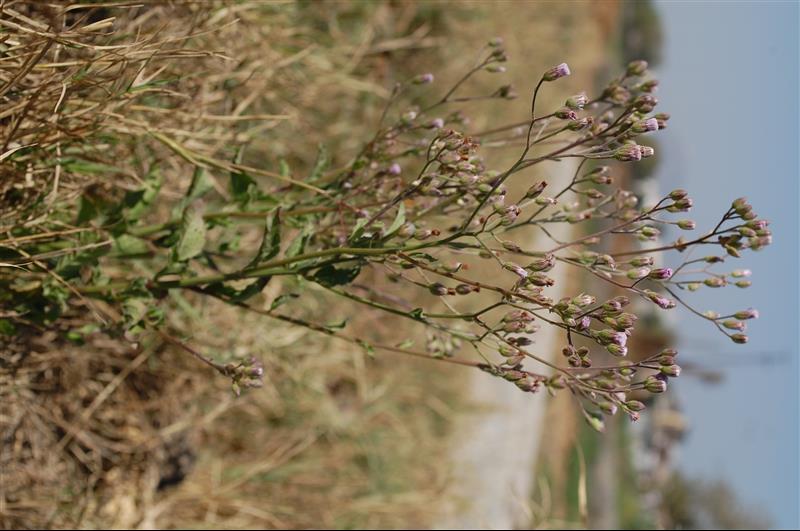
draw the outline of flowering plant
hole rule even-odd
[[[711,231],[665,244],[657,243],[664,225],[694,231],[695,221],[670,216],[690,211],[694,203],[685,190],[675,190],[653,204],[641,206],[633,192],[613,187],[612,169],[601,161],[635,162],[654,155],[654,148],[639,143],[640,137],[665,128],[670,115],[654,112],[656,80],[648,78],[646,62],[636,61],[593,98],[583,93],[567,97],[562,107],[544,113],[537,108],[537,95],[571,72],[565,63],[549,69],[541,77],[531,97],[530,113],[523,121],[476,134],[466,133],[467,122],[461,112],[445,112],[451,105],[489,98],[503,100],[517,97],[508,84],[487,95],[469,97],[460,95],[469,80],[481,72],[502,72],[506,54],[500,39],[490,42],[480,60],[459,81],[427,105],[395,111],[403,93],[435,85],[433,75],[425,73],[395,87],[375,132],[345,168],[331,168],[323,151],[309,176],[298,177],[285,167],[273,173],[236,162],[224,163],[199,156],[159,132],[152,137],[197,166],[192,182],[165,222],[145,225],[141,217],[159,198],[159,181],[155,175],[117,201],[83,196],[77,218],[86,228],[80,249],[42,251],[35,238],[23,246],[24,256],[49,263],[57,277],[36,273],[2,279],[4,289],[14,294],[15,312],[39,323],[52,323],[75,297],[99,300],[119,309],[119,319],[108,327],[121,329],[130,339],[150,330],[232,379],[235,392],[260,385],[264,370],[259,360],[220,364],[165,329],[161,301],[170,289],[191,292],[353,343],[370,352],[386,351],[480,369],[527,392],[569,390],[579,402],[589,423],[601,430],[603,416],[622,410],[635,420],[645,404],[628,396],[637,389],[660,394],[681,371],[673,348],[628,360],[628,342],[637,321],[632,302],[637,298],[666,311],[682,305],[738,343],[746,343],[745,322],[759,315],[754,309],[739,310],[725,315],[698,311],[685,299],[685,292],[728,286],[747,287],[749,271],[717,272],[714,267],[749,250],[759,250],[772,242],[767,221],[759,218],[745,199],[736,199]],[[409,342],[381,345],[343,332],[342,327],[314,322],[295,315],[291,309],[303,293],[283,293],[266,306],[251,303],[274,277],[287,277],[318,287],[345,300],[424,326],[430,332],[424,350]],[[560,267],[585,272],[619,294],[601,297],[581,292],[557,299],[549,295]],[[260,247],[244,257],[231,244],[232,219],[264,222]],[[577,159],[573,177],[561,190],[530,174],[541,163]],[[563,334],[563,365],[530,348],[540,326],[557,327]],[[521,144],[519,154],[507,168],[490,169],[481,155],[481,143]],[[154,274],[148,278],[106,273],[114,262],[134,257],[146,260]],[[562,242],[550,230],[554,225],[594,228]],[[387,276],[388,284],[379,288],[354,283],[369,271]],[[444,309],[417,306],[413,289],[439,298]],[[229,174],[228,193],[216,191],[209,172]],[[616,234],[637,247],[607,251],[606,241]],[[483,258],[493,272],[477,276],[466,261]],[[684,259],[672,267],[662,266],[656,256],[673,251]],[[525,228],[538,229],[550,240],[534,248]],[[508,190],[512,178],[530,181],[520,195]],[[456,355],[459,347],[468,346],[481,358],[476,362]],[[599,366],[592,361],[601,351],[617,362]],[[270,189],[260,186],[255,176],[267,177],[280,184]],[[690,249],[715,249],[711,254],[692,259]]]

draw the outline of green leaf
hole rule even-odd
[[[134,221],[139,219],[147,212],[154,202],[161,188],[161,180],[159,175],[154,170],[145,181],[143,187],[138,190],[126,193],[122,203],[125,209],[124,218],[129,221]]]
[[[374,359],[375,357],[375,350],[373,346],[369,343],[361,339],[357,339],[356,342],[362,347],[369,358]]]
[[[363,235],[366,225],[370,218],[365,217],[363,218],[359,218],[356,222],[356,224],[349,238],[351,242],[359,239]]]
[[[256,254],[246,268],[256,267],[263,262],[271,259],[278,255],[280,251],[281,239],[281,212],[279,207],[271,219],[267,218],[261,243]]]
[[[415,308],[408,312],[411,317],[416,320],[421,321],[425,321],[424,310],[421,308]]]
[[[309,177],[308,182],[312,183],[320,179],[324,172],[329,166],[329,159],[327,150],[323,144],[319,144],[318,149],[318,153],[314,167]]]
[[[206,226],[201,209],[194,207],[188,207],[184,213],[180,229],[180,238],[175,248],[175,259],[180,262],[188,260],[200,254],[204,248],[206,235]]]
[[[597,413],[590,413],[582,408],[582,412],[585,419],[591,428],[598,432],[602,433],[605,429],[605,424],[601,415]]]
[[[255,180],[246,173],[236,172],[232,172],[230,175],[230,191],[235,201],[243,203],[248,201],[251,196],[251,188],[255,188],[256,186]]]
[[[134,256],[146,254],[150,251],[149,250],[146,240],[127,234],[122,234],[116,238],[115,237],[113,248],[114,254],[121,257],[128,256]]]
[[[186,196],[189,201],[200,198],[214,188],[214,184],[213,181],[204,168],[199,167],[195,169],[192,181]]]
[[[351,283],[358,275],[361,269],[360,263],[350,268],[337,268],[330,263],[317,270],[311,278],[316,282],[327,287],[332,287]]]
[[[291,241],[285,252],[285,257],[290,258],[302,254],[305,250],[307,244],[314,232],[314,226],[310,224],[305,226],[300,234]]]
[[[5,336],[14,336],[17,331],[16,326],[10,321],[6,319],[0,319],[0,335]]]
[[[391,237],[395,233],[404,225],[406,220],[405,211],[405,205],[401,202],[399,206],[397,214],[394,220],[390,226],[386,231],[385,237]]]
[[[274,310],[283,305],[287,303],[291,300],[299,297],[301,295],[294,293],[290,293],[288,294],[284,294],[279,296],[274,299],[270,306],[270,311]]]

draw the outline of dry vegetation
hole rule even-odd
[[[361,350],[343,349],[284,324],[244,316],[221,303],[198,307],[178,296],[171,296],[168,323],[221,357],[260,354],[267,365],[266,389],[234,401],[226,383],[192,359],[156,341],[140,344],[92,331],[92,323],[120,318],[100,302],[82,299],[55,326],[28,321],[4,300],[0,367],[3,435],[0,510],[1,527],[134,526],[341,527],[386,524],[428,501],[443,480],[436,468],[411,465],[436,459],[435,434],[442,433],[449,392],[441,384],[430,390],[435,371],[408,366],[385,371],[393,362],[367,364]],[[8,278],[21,268],[46,268],[43,259],[85,247],[76,218],[79,198],[119,199],[158,177],[164,197],[178,201],[198,165],[208,167],[218,193],[228,194],[226,178],[234,162],[263,169],[249,172],[280,189],[278,170],[282,159],[299,176],[312,168],[323,140],[334,164],[343,164],[363,136],[362,124],[373,121],[398,67],[411,51],[435,45],[416,7],[344,3],[326,4],[242,2],[109,2],[97,7],[84,3],[2,2],[0,84],[2,138],[0,190],[2,273]],[[19,259],[19,242],[36,240],[50,245],[49,255]],[[171,205],[157,205],[149,219],[163,220]],[[366,315],[364,325],[381,333],[381,326]],[[309,313],[336,314],[329,308],[306,308]],[[257,244],[258,229],[251,240],[243,239],[241,248]],[[49,271],[53,283],[60,284],[58,272]],[[191,470],[192,480],[176,487]]]

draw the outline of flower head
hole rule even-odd
[[[545,72],[542,79],[549,82],[554,81],[563,77],[569,76],[571,73],[569,67],[566,63],[562,63],[558,65],[553,67]]]

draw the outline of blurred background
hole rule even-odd
[[[239,108],[270,117],[253,127],[208,125],[187,138],[187,146],[225,150],[227,141],[248,143],[248,164],[273,170],[285,163],[301,174],[312,170],[323,141],[334,168],[343,166],[369,135],[395,82],[433,71],[439,88],[458,78],[489,39],[502,36],[510,58],[503,78],[521,95],[513,103],[481,102],[469,110],[475,132],[525,116],[530,92],[544,69],[568,61],[573,74],[542,95],[543,108],[556,108],[566,96],[582,90],[594,95],[632,59],[646,59],[659,82],[659,110],[672,114],[668,129],[654,136],[655,157],[641,164],[614,166],[615,180],[647,201],[679,187],[689,189],[696,205],[692,215],[700,228],[713,226],[732,200],[743,195],[771,222],[775,243],[761,253],[748,253],[741,266],[753,270],[753,286],[745,290],[700,291],[692,299],[701,310],[758,308],[747,346],[735,345],[686,311],[659,312],[639,321],[631,347],[649,351],[676,343],[685,375],[665,394],[652,398],[639,423],[616,417],[603,435],[590,430],[569,396],[523,395],[511,428],[498,411],[511,406],[469,371],[380,356],[372,359],[358,349],[210,301],[198,306],[175,295],[168,321],[210,351],[258,355],[268,368],[265,386],[234,400],[227,384],[184,356],[167,351],[131,366],[130,353],[111,338],[91,336],[78,345],[41,335],[12,393],[3,388],[5,432],[0,517],[3,527],[278,528],[439,528],[464,527],[676,529],[685,528],[792,528],[800,524],[800,409],[798,347],[800,343],[798,105],[800,67],[797,2],[541,1],[300,1],[290,2],[154,3],[130,31],[158,26],[182,36],[187,27],[214,27],[190,44],[235,58],[202,57],[163,75],[170,90],[192,95],[185,113],[162,118],[171,131],[196,131],[192,105],[220,114]],[[178,198],[191,179],[178,155],[149,147],[164,160],[165,192]],[[347,323],[350,330],[400,340],[408,333],[364,311]],[[304,314],[335,322],[354,313],[321,297],[305,299]],[[510,154],[496,148],[488,159],[500,163]],[[113,393],[96,400],[109,381],[116,381]],[[282,287],[275,280],[267,290],[274,297]],[[567,280],[578,292],[586,279]],[[476,84],[496,88],[497,77]],[[472,430],[477,418],[489,431]],[[421,103],[416,94],[402,104]],[[34,2],[25,14],[38,16]]]

